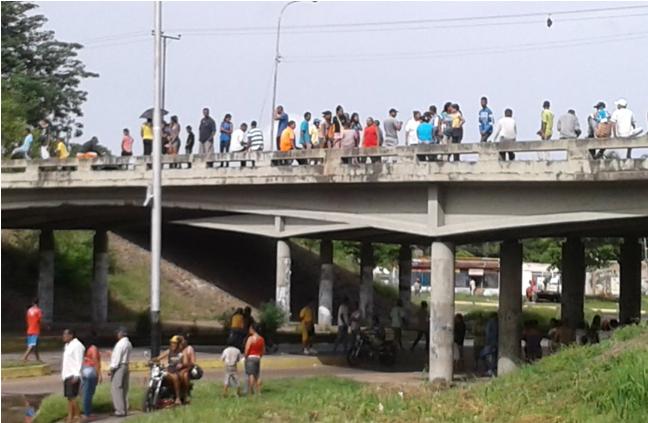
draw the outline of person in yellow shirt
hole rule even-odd
[[[61,138],[57,142],[55,149],[55,152],[58,159],[63,160],[67,159],[70,155],[68,150],[65,144]]]
[[[145,123],[142,124],[141,131],[141,136],[143,141],[143,145],[144,155],[151,155],[152,151],[153,139],[154,138],[153,133],[153,127],[151,119],[147,119]]]
[[[301,332],[303,351],[306,355],[312,354],[316,354],[316,351],[312,348],[312,344],[314,332],[314,322],[313,301],[309,301],[307,305],[302,308],[299,314],[299,317],[301,325]]]
[[[543,109],[541,113],[541,127],[538,133],[542,140],[550,140],[552,136],[552,131],[554,118],[554,114],[550,110],[550,101],[544,101],[543,105]]]
[[[290,121],[286,127],[281,134],[280,139],[280,151],[285,152],[292,150],[296,148],[295,143],[295,129],[296,125],[295,121]]]
[[[235,346],[240,349],[242,349],[243,343],[246,335],[245,330],[244,316],[242,308],[237,308],[231,318],[230,323],[230,332],[228,340],[228,344]]]

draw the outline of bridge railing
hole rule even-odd
[[[464,162],[486,162],[499,161],[505,158],[504,153],[515,153],[517,162],[519,153],[533,153],[530,160],[569,161],[595,161],[593,153],[601,149],[613,150],[624,149],[648,149],[648,135],[631,139],[621,138],[599,139],[565,139],[550,141],[530,141],[487,143],[472,143],[441,145],[420,144],[412,146],[398,147],[293,150],[289,152],[241,152],[207,155],[163,155],[162,160],[163,168],[176,170],[189,169],[217,169],[232,167],[244,167],[248,169],[301,165],[308,166],[369,165],[379,162],[385,162],[393,164],[444,161],[453,157],[455,161],[444,163],[445,167]],[[139,157],[103,157],[92,159],[70,158],[66,160],[51,159],[43,160],[2,160],[1,170],[3,174],[22,173],[66,172],[85,171],[145,171],[152,168],[152,160],[150,156]],[[547,153],[555,153],[547,159]]]

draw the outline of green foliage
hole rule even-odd
[[[288,319],[287,313],[273,302],[269,302],[265,303],[262,303],[259,309],[259,322],[264,328],[266,334],[274,334]]]
[[[2,110],[3,114],[2,135],[2,145],[5,153],[11,143],[16,143],[16,129],[27,124],[36,126],[41,119],[50,119],[56,132],[64,132],[70,136],[80,136],[82,125],[76,123],[74,118],[82,116],[81,106],[87,97],[87,93],[79,88],[83,79],[99,75],[86,71],[85,66],[78,58],[78,51],[83,47],[79,44],[63,42],[56,40],[52,31],[42,29],[47,20],[43,15],[33,13],[38,6],[28,2],[2,2],[1,8],[2,20],[2,54],[1,58],[2,82]],[[9,97],[5,103],[4,96]]]
[[[456,250],[456,257],[499,257],[499,243],[493,242],[483,242],[485,243],[466,244],[458,246]]]
[[[397,288],[393,286],[382,283],[377,283],[375,282],[373,286],[374,287],[374,291],[377,296],[381,297],[386,300],[395,302],[399,297],[399,293]]]

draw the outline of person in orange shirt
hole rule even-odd
[[[286,152],[292,150],[296,148],[295,143],[295,131],[296,125],[295,121],[290,121],[286,127],[281,134],[280,139],[280,152]]]
[[[41,361],[39,356],[38,347],[38,339],[40,334],[40,330],[42,315],[42,311],[39,306],[39,302],[38,298],[34,298],[32,305],[27,311],[26,315],[27,331],[27,349],[23,357],[23,361],[27,361],[30,354],[33,352],[37,361]]]

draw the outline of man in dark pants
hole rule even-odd
[[[215,121],[211,118],[209,114],[210,112],[208,108],[203,108],[203,117],[201,120],[199,128],[199,141],[200,145],[199,150],[199,154],[204,155],[208,155],[213,153],[213,146],[214,138],[216,131],[216,126]]]
[[[64,387],[64,395],[67,399],[68,421],[76,421],[80,419],[80,409],[77,400],[79,393],[81,374],[81,369],[83,364],[85,349],[84,345],[77,339],[73,330],[69,329],[65,329],[62,337],[65,344],[61,369],[61,375]]]

